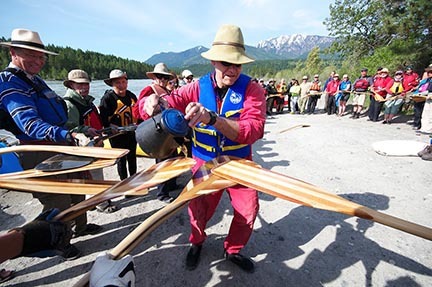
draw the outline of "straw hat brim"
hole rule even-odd
[[[236,64],[244,64],[254,62],[255,60],[248,56],[243,49],[235,46],[225,45],[215,45],[209,50],[205,52],[201,53],[201,56],[209,60],[214,61],[222,61],[231,63]]]
[[[72,88],[71,85],[71,83],[77,83],[81,84],[82,83],[88,83],[89,85],[90,81],[88,79],[82,78],[76,78],[78,79],[71,80],[67,80],[63,81],[63,85],[68,88]]]
[[[170,77],[170,79],[173,79],[174,78],[172,74],[171,73],[161,72],[163,71],[159,72],[154,72],[155,71],[151,72],[146,72],[147,77],[149,77],[151,79],[155,80],[156,78],[156,74],[158,74],[165,75]]]
[[[58,53],[52,52],[45,49],[40,48],[27,45],[21,44],[13,44],[10,42],[2,42],[1,44],[0,42],[0,46],[11,47],[22,48],[36,51],[41,52],[52,55],[58,55]]]

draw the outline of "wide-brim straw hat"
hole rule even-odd
[[[109,78],[103,80],[108,86],[112,86],[112,81],[115,79],[122,78],[126,78],[127,80],[127,73],[122,71],[118,69],[115,69],[111,71],[109,75]]]
[[[68,79],[63,82],[63,85],[68,88],[71,88],[72,90],[71,83],[90,83],[91,81],[87,73],[87,72],[84,71],[79,69],[73,69],[75,70],[71,70],[68,74]]]
[[[37,51],[52,55],[58,55],[58,53],[53,52],[46,50],[44,45],[40,38],[39,33],[25,29],[14,29],[11,34],[11,42],[0,42],[1,46],[21,48]]]
[[[244,64],[249,63],[255,61],[245,53],[245,49],[243,35],[240,28],[236,26],[232,25],[224,25],[219,28],[213,41],[211,49],[205,52],[201,53],[201,56],[209,60],[216,61],[222,61],[231,63],[236,64]]]
[[[158,74],[168,76],[171,78],[169,79],[173,79],[173,77],[172,73],[170,73],[167,67],[164,63],[160,63],[156,64],[153,71],[151,72],[146,72],[146,74],[149,78],[154,79],[156,79],[156,74]]]

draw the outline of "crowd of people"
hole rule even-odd
[[[404,106],[412,106],[414,111],[413,129],[423,133],[432,134],[432,124],[430,106],[432,98],[432,65],[426,67],[421,77],[409,66],[405,67],[404,71],[400,70],[395,71],[392,76],[388,69],[379,67],[374,75],[368,75],[368,68],[360,69],[360,75],[354,80],[350,80],[349,75],[344,74],[341,79],[339,74],[333,71],[325,81],[321,82],[317,73],[310,82],[308,76],[303,76],[301,83],[296,79],[292,79],[287,85],[284,78],[277,83],[274,79],[268,79],[267,85],[263,79],[254,79],[266,90],[266,115],[282,114],[285,108],[290,114],[316,114],[318,109],[329,115],[334,114],[341,117],[351,113],[351,118],[358,119],[362,114],[367,115],[369,121],[378,122],[383,112],[382,124],[391,124],[395,116],[402,111]],[[347,111],[347,103],[351,98],[352,110]]]
[[[134,129],[121,129],[141,124],[168,108],[181,110],[192,132],[182,140],[188,144],[188,155],[194,158],[197,163],[191,172],[195,172],[206,162],[220,155],[228,155],[252,160],[252,144],[263,137],[266,117],[274,113],[282,114],[285,108],[292,114],[315,114],[319,108],[331,115],[343,116],[347,114],[347,103],[352,95],[352,119],[358,119],[365,108],[366,100],[369,96],[368,118],[376,123],[384,106],[384,123],[389,125],[409,97],[417,99],[414,104],[414,129],[426,132],[432,132],[431,110],[432,102],[432,66],[426,67],[422,80],[409,66],[403,71],[396,71],[392,78],[387,68],[380,68],[374,76],[368,76],[368,69],[362,69],[358,78],[352,82],[346,74],[341,79],[335,71],[323,84],[316,74],[311,81],[304,75],[300,83],[296,78],[290,81],[269,79],[266,85],[263,80],[254,79],[242,73],[242,65],[255,61],[245,53],[243,34],[238,26],[223,25],[217,32],[210,50],[201,55],[210,62],[214,70],[195,81],[191,70],[184,70],[180,78],[163,63],[155,65],[154,70],[146,73],[153,83],[143,88],[138,96],[128,90],[128,77],[125,71],[115,67],[104,81],[108,87],[97,106],[90,94],[90,78],[85,70],[72,69],[63,83],[67,90],[63,98],[58,95],[37,75],[44,65],[48,55],[57,55],[45,48],[37,32],[24,29],[12,30],[11,42],[4,42],[0,44],[9,48],[11,59],[9,66],[0,73],[0,118],[1,128],[11,131],[22,144],[37,145],[76,145],[83,142],[83,137],[93,139],[95,144],[100,146],[105,133],[111,134],[109,141],[112,148],[128,149],[129,153],[118,161],[117,168],[119,177],[122,181],[137,172],[136,148],[137,142]],[[56,208],[62,211],[83,200],[83,196],[56,194],[33,193],[43,206],[43,215],[34,222],[0,236],[0,246],[2,252],[11,246],[13,252],[3,253],[2,261],[47,249],[56,249],[56,254],[70,260],[80,256],[80,251],[70,243],[71,238],[100,232],[103,228],[95,224],[89,224],[85,213],[70,222],[60,224],[52,220],[51,211]],[[231,226],[223,245],[225,259],[233,263],[246,272],[253,272],[255,267],[252,259],[240,253],[252,234],[259,207],[257,191],[240,185],[226,189],[234,211]],[[191,230],[189,238],[190,246],[186,256],[186,269],[193,270],[198,266],[202,248],[207,237],[205,230],[207,223],[215,212],[224,190],[193,199],[188,208]],[[24,169],[31,169],[54,153],[20,153],[20,162]],[[109,279],[100,275],[100,270],[126,261],[112,262],[107,256],[101,255],[98,260],[104,264],[95,267],[96,277],[109,285],[110,281],[120,280],[116,274],[111,273]],[[174,200],[169,192],[177,188],[175,179],[158,186],[157,197],[168,204]],[[90,173],[86,172],[66,174],[63,178],[90,178],[103,180],[103,174],[100,170]],[[113,212],[118,209],[109,201],[99,206],[98,211]],[[39,245],[32,243],[32,238],[42,238]],[[55,228],[58,233],[45,232],[47,228]],[[1,279],[8,279],[9,274],[1,273]],[[179,155],[177,151],[167,157]],[[157,158],[157,163],[166,158]]]

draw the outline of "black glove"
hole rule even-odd
[[[60,249],[69,243],[69,235],[68,229],[65,223],[51,220],[59,213],[59,209],[49,209],[42,213],[34,220],[19,228],[14,229],[24,234],[24,239],[22,251],[19,256],[24,256],[44,250],[51,250]]]

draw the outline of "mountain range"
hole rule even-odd
[[[305,59],[311,50],[317,46],[322,50],[329,47],[335,39],[331,37],[314,35],[292,34],[294,35],[285,35],[265,40],[259,42],[256,47],[246,45],[246,53],[256,60],[301,59]],[[199,64],[207,64],[209,61],[203,58],[199,55],[209,49],[201,45],[181,52],[163,52],[154,55],[145,61],[145,63],[152,65],[162,62],[171,68],[179,68]]]

